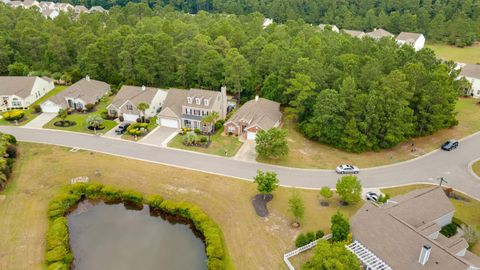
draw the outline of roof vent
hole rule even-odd
[[[419,259],[419,263],[422,265],[424,265],[428,262],[429,256],[431,252],[431,247],[428,245],[423,245],[423,247],[422,247]]]

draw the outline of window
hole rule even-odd
[[[198,110],[194,110],[194,115],[196,115],[200,116],[200,111]]]
[[[208,99],[204,99],[204,104],[205,106],[209,106],[209,100]]]
[[[127,104],[126,106],[127,110],[133,110],[133,106],[131,104]]]
[[[188,104],[192,104],[192,98],[191,97],[187,97]]]
[[[199,105],[200,105],[201,101],[201,99],[200,98],[196,98],[196,104]]]
[[[16,98],[13,98],[12,101],[12,106],[15,107],[20,107],[22,106],[21,101]]]
[[[235,127],[233,126],[228,126],[228,132],[231,133],[235,132]]]

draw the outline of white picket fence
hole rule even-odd
[[[297,255],[302,252],[310,249],[316,246],[320,240],[327,240],[331,238],[331,234],[327,234],[329,235],[326,235],[320,239],[315,240],[304,246],[298,248],[285,254],[283,259],[285,263],[290,270],[295,270],[294,266],[293,266],[289,260],[289,258]]]

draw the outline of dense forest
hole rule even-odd
[[[320,32],[318,28],[297,20],[262,28],[263,17],[259,12],[241,16],[200,13],[194,16],[165,9],[151,9],[145,4],[129,4],[125,8],[113,7],[109,14],[84,14],[73,20],[69,14],[61,14],[56,20],[47,20],[34,10],[12,9],[0,4],[0,74],[20,75],[33,74],[44,74],[74,82],[86,75],[118,86],[123,83],[167,87],[199,87],[218,90],[222,84],[226,84],[230,93],[237,94],[245,101],[259,92],[261,96],[281,102],[290,116],[296,119],[299,129],[309,138],[347,150],[357,152],[391,147],[413,136],[425,135],[455,124],[454,106],[461,88],[453,63],[442,63],[429,48],[416,52],[409,46],[399,47],[394,40],[385,39],[377,42],[372,39],[359,39],[329,31]]]
[[[194,14],[201,10],[210,12],[243,15],[258,11],[268,18],[272,18],[277,22],[284,22],[291,20],[302,19],[308,23],[317,24],[322,23],[335,24],[341,28],[347,29],[368,31],[374,28],[384,28],[395,34],[404,31],[424,33],[429,41],[446,42],[460,46],[470,45],[476,40],[480,40],[480,0],[345,0],[198,0],[147,0],[152,8],[156,6],[169,6],[175,9]],[[123,6],[127,4],[129,0],[68,0],[74,4],[101,5],[107,8],[117,5]]]

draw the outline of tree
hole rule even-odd
[[[322,205],[327,206],[328,206],[330,198],[333,196],[333,191],[327,186],[323,186],[325,187],[322,187],[319,193],[319,195],[323,198]]]
[[[275,172],[267,172],[269,171],[264,172],[259,170],[258,169],[257,174],[254,178],[254,183],[258,184],[257,185],[257,189],[262,195],[263,193],[263,198],[265,201],[266,195],[271,194],[274,190],[278,188],[279,184],[279,181]]]
[[[337,211],[332,217],[331,220],[331,224],[332,240],[336,242],[344,241],[347,240],[349,233],[350,229],[350,225],[348,219],[344,217],[341,213]]]
[[[220,117],[220,116],[217,111],[213,111],[208,115],[210,115],[212,122],[213,129],[215,132],[215,125]]]
[[[57,116],[58,117],[63,121],[61,122],[65,122],[67,117],[68,117],[68,112],[67,110],[62,108],[63,109],[59,109]]]
[[[328,241],[320,240],[315,248],[315,252],[312,258],[303,265],[302,268],[304,270],[338,270],[343,269],[354,270],[358,270],[362,269],[358,260],[352,252],[348,251],[343,243],[331,243],[331,245]]]
[[[360,182],[355,175],[346,175],[337,181],[336,188],[337,192],[339,195],[341,200],[346,203],[349,204],[355,203],[361,200],[361,193],[362,187]]]
[[[462,223],[461,228],[464,233],[463,237],[466,240],[470,247],[474,246],[477,242],[480,236],[480,235],[475,226],[463,224]]]
[[[142,122],[145,122],[146,116],[145,111],[150,108],[149,104],[145,103],[146,102],[142,102],[138,104],[137,105],[137,109],[141,111],[142,113]]]
[[[28,74],[29,70],[28,66],[22,63],[16,62],[15,63],[8,65],[8,74],[11,76],[25,76]]]
[[[102,126],[104,121],[102,117],[101,116],[97,114],[94,114],[87,117],[86,122],[88,126],[94,129],[94,133],[96,134],[97,129]]]
[[[265,158],[277,158],[286,156],[288,153],[287,132],[285,129],[276,128],[272,128],[267,131],[262,130],[258,131],[255,139],[256,143],[256,148],[255,146],[256,151],[260,157]]]
[[[249,73],[250,69],[249,64],[245,58],[239,52],[237,48],[233,48],[228,51],[226,56],[225,63],[225,83],[229,88],[231,92],[238,94],[239,98],[241,96],[241,92],[246,88],[247,80]]]
[[[292,192],[291,196],[288,201],[289,206],[289,210],[293,215],[295,217],[295,221],[298,225],[303,218],[304,218],[305,208],[304,202],[298,191],[295,188]]]

